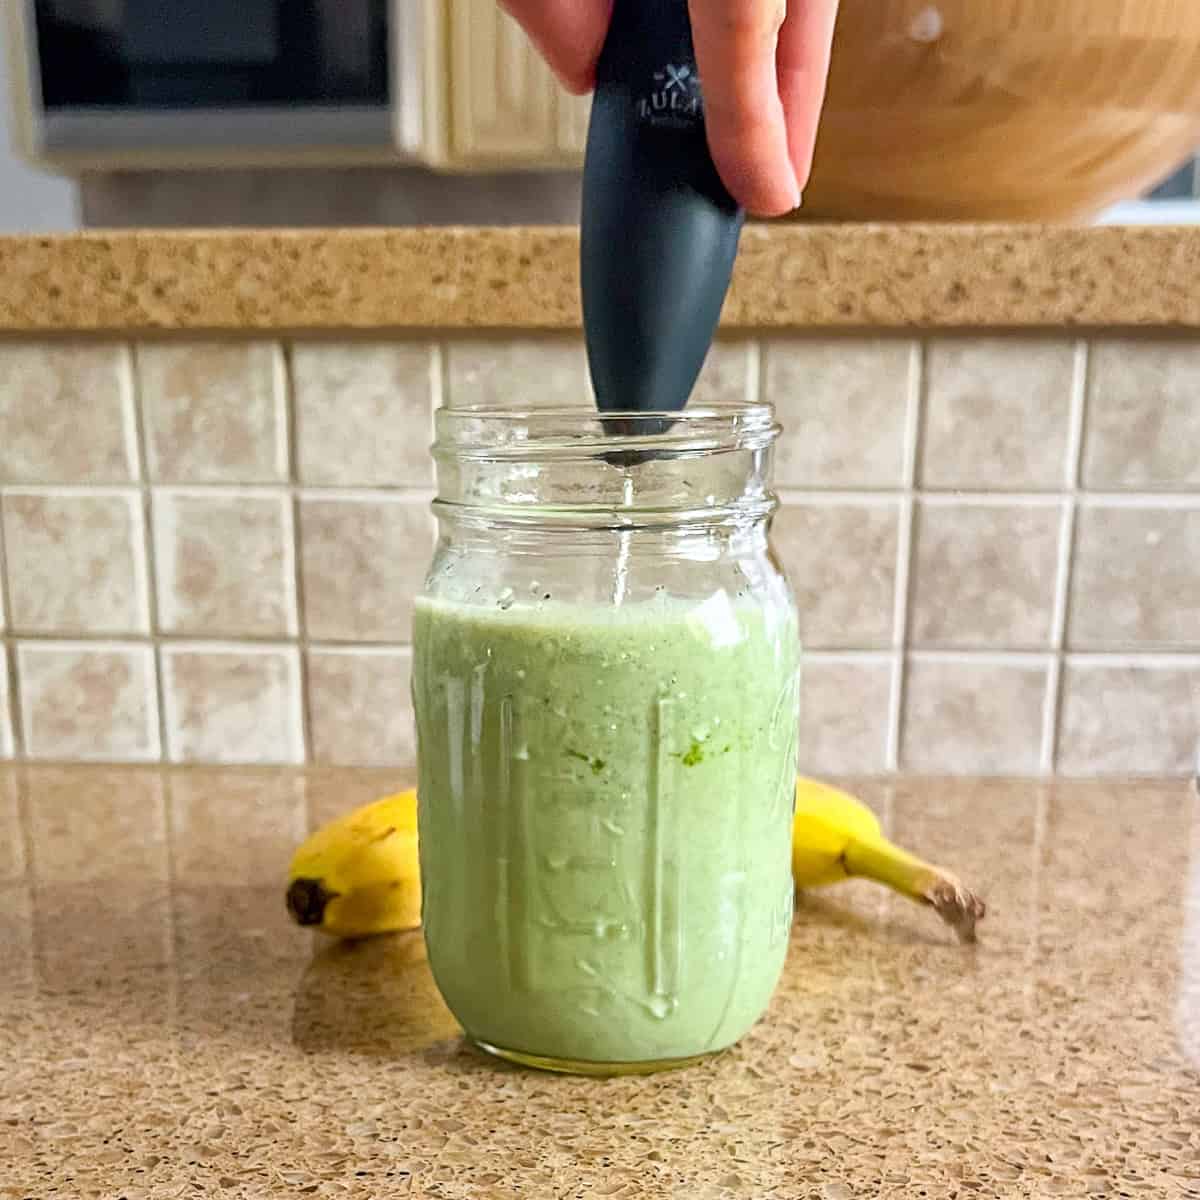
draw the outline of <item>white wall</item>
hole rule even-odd
[[[10,94],[7,15],[0,8],[0,111],[4,112],[0,125],[0,234],[74,229],[78,227],[78,189],[74,181],[31,168],[15,156],[11,146],[13,117]]]

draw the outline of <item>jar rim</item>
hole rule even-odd
[[[493,459],[532,457],[540,460],[587,459],[634,451],[675,456],[764,448],[772,443],[781,431],[772,405],[765,402],[717,403],[689,407],[676,411],[599,411],[592,407],[562,406],[510,408],[491,405],[451,405],[436,410],[434,458]]]

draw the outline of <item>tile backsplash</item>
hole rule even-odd
[[[0,342],[0,759],[401,765],[412,760],[410,610],[433,544],[431,426],[433,409],[448,399],[515,405],[590,403],[582,341],[574,336],[451,337],[443,339],[213,340]],[[698,386],[697,400],[770,399],[784,424],[775,471],[782,502],[773,537],[798,593],[807,647],[801,744],[803,767],[811,772],[1116,775],[1192,773],[1200,744],[1200,343],[1183,337],[895,336],[754,337],[717,343]]]

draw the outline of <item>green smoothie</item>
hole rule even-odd
[[[783,966],[791,917],[790,830],[795,772],[799,648],[794,617],[719,593],[703,604],[665,599],[612,607],[554,604],[487,607],[419,599],[415,614],[413,687],[419,739],[419,809],[425,933],[436,982],[469,1035],[502,1051],[593,1063],[647,1063],[699,1055],[732,1045],[763,1013]]]

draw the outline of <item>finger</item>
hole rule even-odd
[[[708,138],[715,165],[731,194],[753,214],[768,216],[789,212],[799,204],[800,194],[788,150],[787,133],[776,73],[777,38],[786,12],[786,0],[689,0],[694,42],[703,91]]]
[[[789,155],[799,186],[803,189],[808,182],[826,87],[832,41],[839,0],[790,0],[786,18],[779,36],[777,55],[778,86],[786,123]]]
[[[501,4],[520,24],[566,88],[579,94],[589,91],[594,83],[595,67],[610,23],[613,0],[501,0]]]

